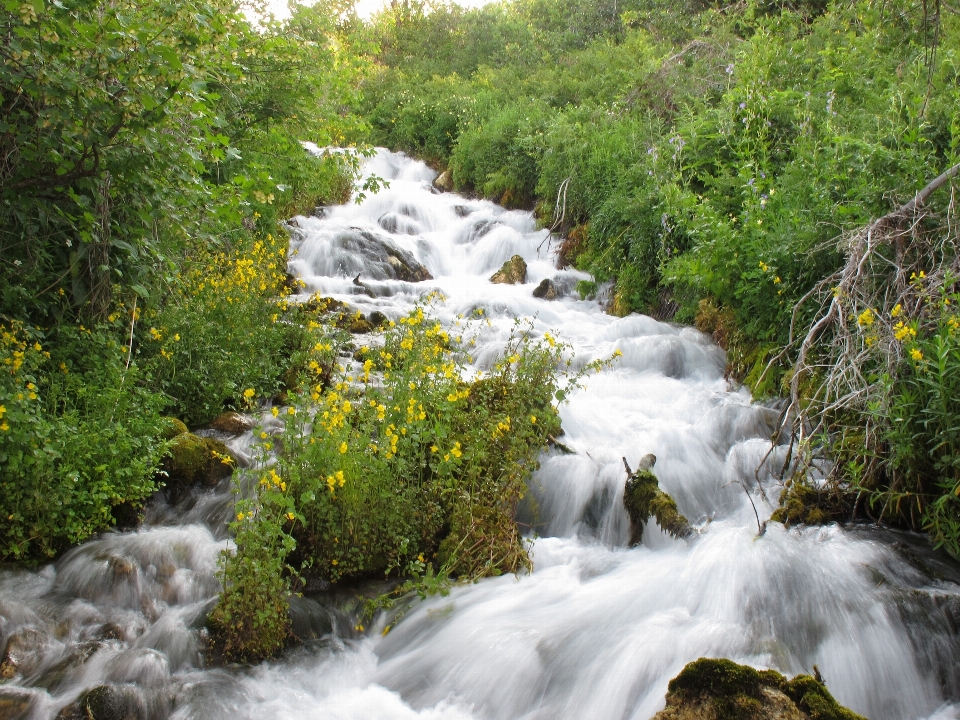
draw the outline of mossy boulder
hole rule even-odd
[[[175,438],[168,455],[164,458],[161,468],[167,475],[167,485],[176,494],[192,486],[212,487],[222,479],[231,475],[233,468],[229,451],[225,444],[213,438],[203,438],[191,433],[184,433]]]
[[[653,720],[865,720],[863,717],[839,705],[822,682],[808,675],[799,675],[790,680],[772,669],[762,671],[724,659],[701,658],[690,663],[668,684],[667,707],[655,716]]]
[[[688,520],[679,512],[674,500],[660,489],[657,479],[651,469],[656,457],[649,455],[641,463],[641,467],[629,475],[624,489],[623,502],[630,520],[630,546],[637,545],[642,541],[643,530],[649,518],[653,516],[662,529],[675,537],[687,537],[692,533]]]
[[[187,426],[179,419],[171,417],[163,417],[164,426],[161,432],[161,438],[165,440],[171,440],[178,436],[188,432]]]
[[[496,284],[522,284],[526,282],[527,266],[522,257],[518,255],[514,255],[502,265],[501,269],[490,278],[490,282]]]
[[[771,516],[771,521],[780,522],[787,526],[802,524],[809,525],[821,525],[836,521],[843,521],[849,514],[851,504],[848,497],[834,490],[820,491],[805,482],[794,480],[787,485],[781,493],[779,500],[780,505]]]

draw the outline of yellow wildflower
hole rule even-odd
[[[339,450],[340,454],[344,454],[348,451],[348,446],[346,442],[344,440],[339,447]]]
[[[911,358],[916,361],[920,361],[923,359],[923,355],[921,351],[917,348],[913,348],[910,352]]]

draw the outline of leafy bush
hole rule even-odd
[[[244,599],[265,596],[252,588],[254,567],[275,573],[263,583],[276,583],[293,540],[297,546],[288,559],[294,569],[333,581],[377,575],[423,575],[429,565],[430,576],[472,578],[529,568],[528,556],[513,517],[541,448],[560,427],[554,404],[579,376],[558,377],[564,348],[550,336],[535,342],[526,326],[518,325],[495,368],[467,383],[461,379],[469,350],[469,324],[461,326],[464,334],[451,336],[419,306],[386,331],[381,349],[360,348],[361,365],[352,371],[341,366],[328,387],[318,380],[332,351],[329,341],[317,343],[324,355],[311,363],[314,375],[283,413],[285,428],[276,440],[265,429],[261,434],[264,452],[278,448],[276,465],[264,471],[253,496],[238,505],[237,538],[258,538],[248,544],[239,540],[236,554],[226,558],[224,604],[234,620],[219,623],[227,645],[248,656],[268,655],[276,646],[261,646],[255,635],[245,631],[264,608]],[[282,627],[285,609],[272,616],[271,627]],[[260,531],[248,526],[264,523],[274,526]],[[603,363],[590,363],[584,370],[600,369]]]
[[[163,397],[140,386],[143,375],[134,362],[128,366],[129,349],[117,340],[123,334],[117,323],[92,329],[61,327],[58,336],[50,339],[41,332],[14,322],[0,326],[0,461],[0,513],[5,520],[0,541],[0,558],[38,561],[115,524],[116,506],[140,503],[156,489],[153,478],[166,444],[160,439],[164,424],[160,416]],[[43,349],[48,342],[53,352]]]

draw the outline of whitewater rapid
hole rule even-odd
[[[202,623],[218,590],[215,572],[230,503],[228,482],[176,509],[157,504],[143,529],[92,540],[41,571],[0,570],[0,640],[35,632],[33,670],[0,683],[0,718],[5,697],[25,697],[20,717],[51,718],[89,687],[109,683],[122,687],[141,717],[162,718],[509,719],[651,718],[663,706],[668,680],[700,656],[724,657],[792,675],[818,668],[838,701],[874,720],[960,719],[960,584],[960,570],[926,551],[924,539],[863,528],[785,528],[773,522],[759,535],[753,505],[765,521],[781,492],[777,473],[788,448],[770,445],[778,414],[724,379],[725,354],[704,334],[639,315],[615,318],[573,290],[585,273],[555,268],[554,241],[527,213],[432,189],[433,171],[421,162],[382,150],[366,162],[365,172],[389,180],[389,187],[358,202],[295,219],[289,269],[306,284],[305,295],[317,292],[396,319],[426,292],[439,289],[447,298],[434,312],[447,325],[481,307],[488,321],[473,351],[475,369],[491,368],[518,317],[532,319],[534,333],[550,332],[572,346],[578,364],[623,352],[615,365],[587,379],[560,408],[565,444],[573,453],[548,450],[530,484],[538,508],[532,540],[533,574],[488,579],[412,605],[404,618],[384,636],[384,620],[358,633],[341,605],[316,597],[296,602],[296,620],[316,638],[259,667],[204,669]],[[622,499],[625,476],[621,456],[633,466],[646,453],[655,453],[658,480],[698,531],[690,539],[673,539],[650,522],[639,547],[627,548],[629,529]],[[420,283],[394,279],[388,267],[356,249],[371,235],[418,260],[434,278]],[[528,262],[525,285],[493,285],[488,277],[514,254]],[[560,297],[536,300],[531,293],[542,279],[551,279]],[[228,440],[240,458],[249,456],[250,434]]]

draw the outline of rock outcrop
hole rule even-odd
[[[669,683],[666,708],[655,715],[653,720],[866,720],[863,717],[839,705],[821,680],[807,675],[799,675],[790,680],[772,669],[762,671],[724,659],[701,658],[690,663]]]
[[[526,282],[527,266],[522,257],[518,255],[514,255],[507,261],[502,266],[490,279],[490,282],[496,284],[522,284]]]

